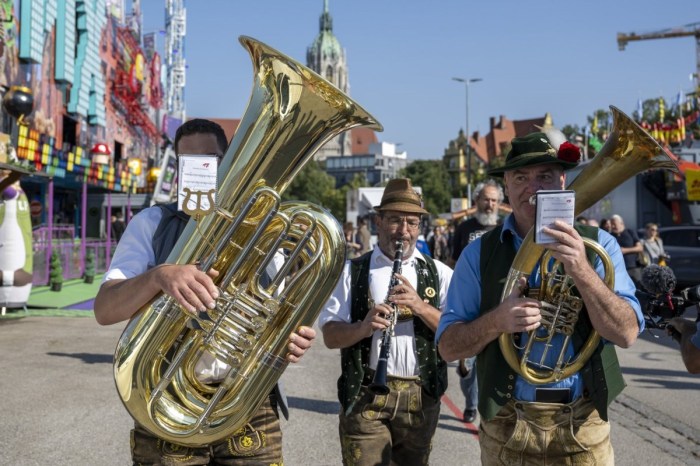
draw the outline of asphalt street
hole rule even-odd
[[[112,372],[112,354],[123,326],[99,327],[92,317],[27,317],[0,321],[0,465],[129,465],[129,432],[132,423],[116,393]],[[632,348],[618,351],[629,387],[611,406],[612,436],[617,465],[669,465],[700,464],[700,377],[686,374],[675,343],[664,335],[657,340],[645,334]],[[337,426],[336,381],[340,364],[339,351],[325,349],[320,339],[299,364],[290,366],[283,377],[291,408],[290,420],[283,422],[285,465],[305,465],[341,465]],[[479,465],[479,450],[475,427],[460,421],[464,405],[455,370],[450,368],[450,388],[443,400],[440,422],[435,436],[431,463],[435,465]]]

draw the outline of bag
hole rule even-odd
[[[643,267],[650,265],[650,258],[648,254],[644,251],[638,253],[637,261],[637,265]]]

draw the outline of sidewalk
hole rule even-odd
[[[5,317],[22,317],[27,315],[38,316],[79,316],[92,317],[94,299],[99,289],[103,274],[95,275],[93,283],[87,284],[81,279],[68,280],[64,282],[60,292],[51,291],[50,286],[33,286],[27,304],[27,313],[20,309],[8,311]]]

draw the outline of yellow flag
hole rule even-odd
[[[659,121],[663,123],[665,116],[665,103],[663,97],[659,98],[659,105],[658,103],[659,111]]]
[[[688,196],[688,201],[700,201],[700,170],[685,170],[686,184],[686,188]]]

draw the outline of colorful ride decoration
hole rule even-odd
[[[33,270],[32,231],[31,218],[28,199],[20,187],[19,181],[4,189],[0,196],[0,269],[2,273],[2,286],[0,286],[0,303],[3,307],[18,308],[24,307],[28,301],[32,286]],[[2,180],[7,175],[2,175]]]

